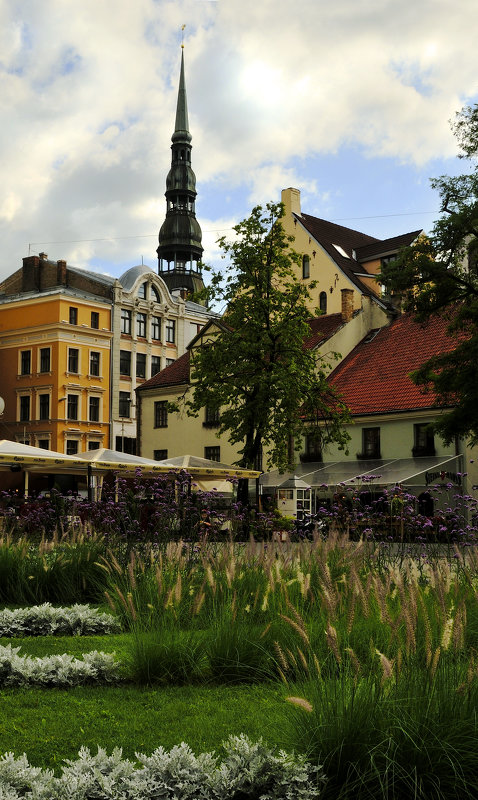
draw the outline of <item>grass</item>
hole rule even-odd
[[[230,734],[246,733],[255,741],[262,736],[272,745],[282,746],[285,714],[284,687],[277,684],[258,686],[204,686],[164,687],[157,689],[133,687],[88,687],[66,690],[27,689],[20,692],[12,689],[0,691],[0,753],[12,751],[19,755],[24,752],[34,766],[57,768],[65,758],[75,758],[81,746],[86,746],[95,752],[98,744],[110,751],[115,747],[123,747],[123,756],[134,760],[134,753],[140,751],[148,754],[161,745],[168,749],[185,740],[196,753],[218,749]]]
[[[26,751],[32,763],[48,767],[75,755],[81,745],[122,746],[128,758],[137,750],[151,751],[160,744],[168,748],[184,740],[198,752],[217,748],[230,733],[247,733],[253,740],[262,736],[271,744],[307,753],[312,762],[324,762],[329,781],[325,798],[420,798],[424,800],[473,797],[477,780],[478,708],[478,558],[472,550],[455,559],[398,556],[374,545],[331,537],[327,540],[295,546],[255,546],[204,549],[192,560],[179,544],[119,563],[112,555],[93,562],[87,555],[87,543],[74,569],[85,563],[93,586],[98,564],[109,602],[128,631],[118,636],[12,639],[28,655],[68,652],[76,656],[93,649],[115,652],[124,662],[129,682],[120,687],[1,692],[0,750]],[[58,586],[55,556],[49,557],[44,572]],[[299,707],[284,703],[286,694],[298,697]],[[21,556],[14,552],[18,569]]]

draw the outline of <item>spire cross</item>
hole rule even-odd
[[[184,30],[186,26],[184,23],[181,27],[182,36],[181,47],[183,50],[184,48]]]

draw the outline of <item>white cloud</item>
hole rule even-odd
[[[17,2],[0,4],[0,73],[2,78],[0,145],[3,178],[0,188],[0,227],[2,238],[1,278],[17,269],[30,241],[64,242],[43,247],[55,258],[65,258],[80,265],[110,262],[121,270],[126,262],[138,263],[142,254],[154,266],[157,232],[164,216],[164,191],[177,90],[181,25],[186,22],[186,72],[195,170],[199,188],[207,182],[208,216],[217,197],[217,219],[224,221],[224,190],[241,190],[242,205],[228,206],[229,224],[246,216],[251,204],[279,197],[282,187],[296,184],[307,197],[325,200],[331,189],[315,171],[309,157],[339,151],[342,146],[361,147],[369,159],[385,158],[426,168],[428,162],[452,156],[457,150],[447,122],[465,102],[478,96],[478,57],[474,32],[475,0],[393,0],[343,0],[332,4],[323,0],[222,0],[213,3],[194,0],[105,0]],[[106,239],[110,240],[67,244],[66,240]],[[201,221],[202,227],[218,228],[219,223]],[[206,250],[214,246],[205,236]]]

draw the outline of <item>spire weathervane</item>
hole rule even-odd
[[[186,26],[184,23],[181,27],[182,34],[180,35],[182,36],[181,43],[181,48],[184,49],[184,30]]]

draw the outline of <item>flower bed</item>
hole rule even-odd
[[[68,654],[47,656],[42,658],[18,655],[20,647],[12,648],[10,644],[6,646],[0,646],[0,687],[36,685],[47,687],[67,687],[92,683],[110,683],[117,680],[119,676],[119,665],[113,655],[95,651],[83,654],[83,659],[77,659]]]
[[[49,635],[68,636],[101,635],[119,632],[121,628],[118,621],[112,615],[100,612],[91,606],[77,604],[70,607],[55,608],[49,603],[27,608],[7,609],[0,611],[0,637],[45,636]]]
[[[116,748],[110,756],[101,747],[95,756],[86,748],[81,749],[77,760],[67,760],[60,777],[55,777],[54,772],[30,766],[25,755],[17,759],[11,752],[0,757],[0,800],[18,800],[23,797],[39,800],[87,800],[94,797],[116,800],[152,800],[157,797],[167,800],[231,800],[235,798],[260,798],[264,800],[312,800],[319,797],[324,780],[321,767],[310,767],[302,757],[289,755],[282,751],[277,755],[261,740],[253,744],[245,735],[236,737],[232,735],[224,745],[225,756],[220,764],[215,753],[203,753],[198,756],[184,743],[167,752],[160,746],[149,757],[139,753],[135,754],[140,767],[122,758],[122,749]]]

